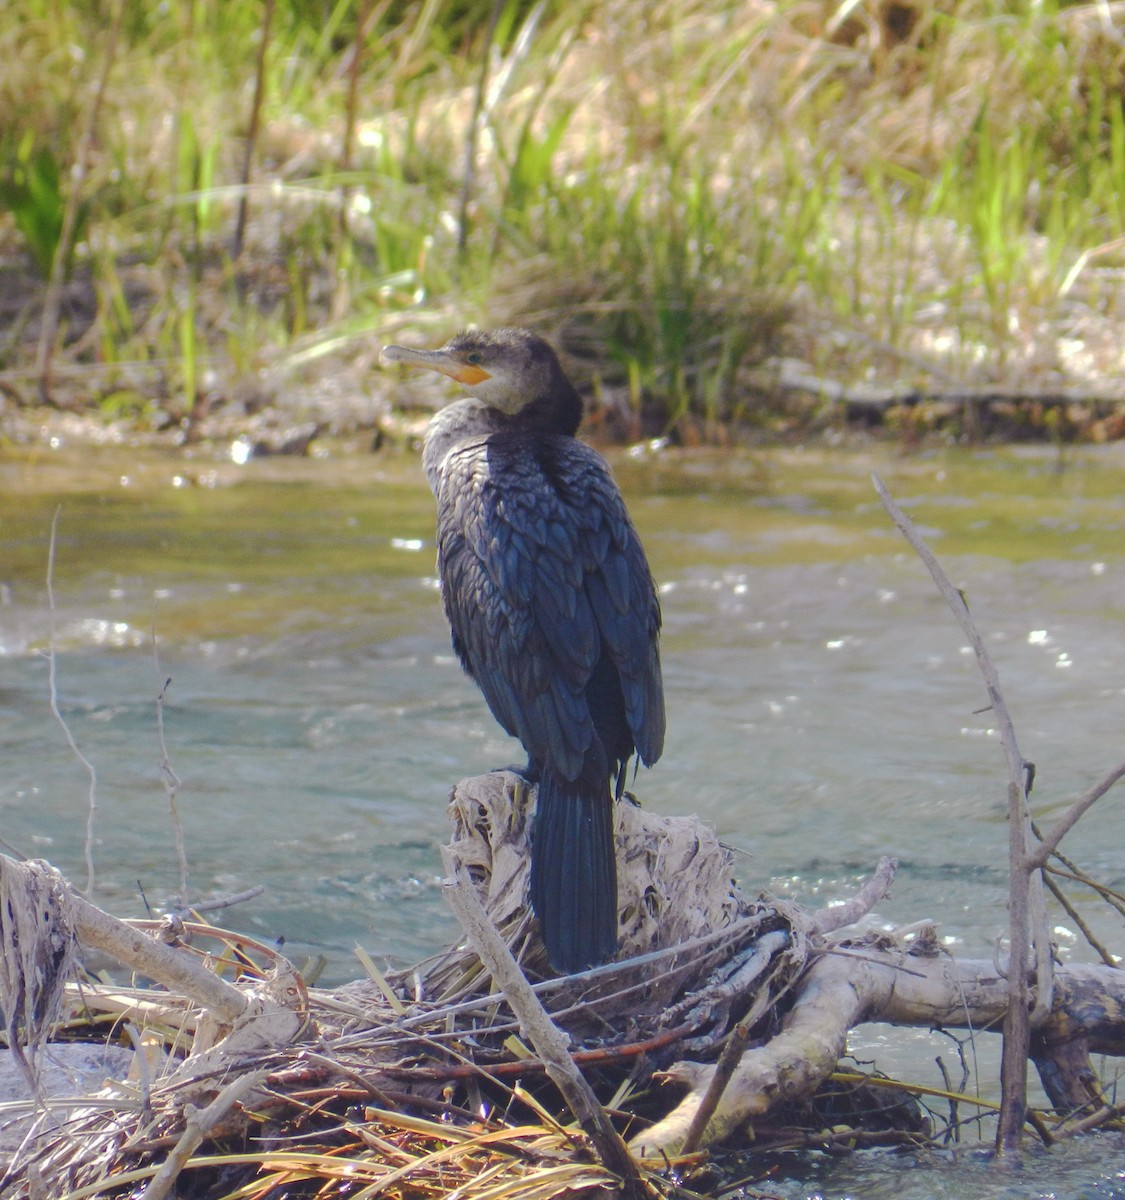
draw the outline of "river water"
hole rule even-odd
[[[447,835],[444,799],[455,780],[520,758],[452,657],[434,577],[432,502],[413,456],[353,456],[247,462],[62,446],[0,453],[0,840],[85,884],[90,778],[49,710],[49,648],[53,643],[58,704],[81,751],[96,769],[95,899],[122,916],[169,904],[179,891],[179,872],[162,773],[156,698],[165,678],[164,743],[177,779],[193,900],[265,885],[261,897],[220,915],[220,922],[284,944],[296,963],[321,964],[323,984],[361,975],[353,947],[401,965],[448,943],[457,933],[440,897],[438,847]],[[933,917],[954,953],[988,958],[1004,925],[1006,830],[1004,760],[973,654],[926,571],[884,514],[869,480],[876,469],[963,590],[996,663],[1024,756],[1038,765],[1034,807],[1043,824],[1125,755],[1125,503],[1125,449],[1117,446],[1071,451],[1021,448],[900,454],[896,449],[687,454],[642,447],[613,461],[661,588],[669,732],[663,760],[635,781],[641,802],[658,812],[697,813],[740,853],[742,884],[818,905],[849,895],[884,853],[900,857],[898,882],[871,922],[886,927]],[[876,1155],[821,1161],[769,1188],[787,1196],[1125,1196],[1125,1149],[1059,1152],[1036,1166],[1033,1179],[999,1179],[972,1160],[924,1161]],[[940,1086],[935,1054],[957,1067],[950,1042],[936,1033],[858,1030],[852,1051],[894,1074]],[[1120,890],[1125,883],[1125,803],[1111,792],[1063,846],[1087,870]],[[1121,919],[1078,891],[1074,903],[1104,942],[1121,949]],[[1062,958],[1094,957],[1063,911],[1053,914]],[[994,1049],[979,1038],[980,1090],[994,1095]],[[58,512],[53,613],[46,592],[49,528]]]

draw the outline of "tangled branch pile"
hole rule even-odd
[[[991,964],[954,963],[922,933],[909,952],[888,940],[846,944],[835,933],[859,920],[885,895],[895,868],[888,859],[851,902],[816,914],[738,891],[727,851],[693,819],[658,818],[628,804],[617,806],[623,960],[566,978],[549,978],[525,900],[527,807],[516,777],[496,774],[463,782],[453,795],[453,873],[483,906],[551,1016],[547,1027],[566,1031],[571,1059],[629,1141],[631,1179],[610,1168],[595,1129],[567,1124],[535,1018],[499,992],[475,945],[459,946],[411,971],[370,978],[333,991],[310,990],[277,951],[241,936],[167,920],[142,933],[83,902],[47,865],[0,860],[0,931],[7,970],[2,998],[10,1044],[26,1046],[31,1073],[49,1057],[46,1036],[130,1040],[134,1050],[128,1077],[75,1100],[40,1095],[26,1104],[0,1194],[27,1200],[73,1196],[211,1197],[500,1195],[529,1198],[614,1185],[637,1194],[668,1189],[664,1169],[700,1161],[691,1151],[728,1137],[749,1119],[771,1113],[773,1144],[810,1144],[823,1122],[864,1126],[858,1107],[875,1111],[867,1133],[887,1140],[924,1139],[930,1127],[918,1104],[871,1100],[872,1078],[834,1075],[851,1025],[876,1017],[911,1023],[984,1025],[1002,1015],[1008,989]],[[1125,993],[1107,968],[1059,972],[1054,1026],[1042,1032],[1038,1050],[1060,1079],[1074,1080],[1088,1050],[1122,1051],[1125,1036],[1109,1014]],[[164,987],[66,981],[77,945],[103,948]],[[807,1102],[832,1077],[835,1099]],[[652,1091],[662,1078],[679,1086]]]

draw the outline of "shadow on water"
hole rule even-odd
[[[78,742],[98,768],[97,899],[124,915],[173,899],[179,883],[156,738],[155,695],[170,676],[164,731],[179,790],[195,898],[266,885],[262,897],[223,916],[263,939],[284,938],[294,960],[323,956],[329,982],[360,975],[353,946],[399,960],[417,959],[456,936],[439,894],[437,847],[447,835],[444,801],[454,781],[518,757],[454,662],[434,580],[432,504],[416,460],[387,458],[222,463],[124,451],[61,451],[0,457],[0,838],[82,880],[87,783],[49,712],[46,659],[52,621],[44,584],[50,521],[60,503],[53,623],[61,707]],[[885,852],[903,860],[893,895],[870,920],[876,928],[934,918],[951,950],[988,958],[1005,919],[1003,762],[972,655],[927,575],[886,519],[868,481],[874,467],[924,531],[973,611],[997,662],[1025,756],[1038,763],[1037,812],[1046,821],[1120,757],[1125,691],[1121,638],[1125,591],[1121,450],[1076,452],[1062,473],[1047,451],[942,452],[906,458],[881,453],[620,454],[614,464],[661,586],[669,733],[664,759],[636,782],[642,803],[661,812],[698,812],[738,851],[742,884],[819,905],[844,897]],[[804,1167],[803,1182],[770,1181],[777,1194],[838,1196],[1047,1195],[1015,1179],[986,1191],[972,1161],[920,1160],[867,1154]],[[1109,798],[1068,839],[1066,850],[1096,876],[1120,877],[1125,807]],[[852,1050],[915,1080],[938,1053],[929,1033],[863,1029]],[[1125,1154],[1108,1153],[1098,1172],[1084,1161],[1059,1195],[1115,1197]],[[1109,945],[1121,945],[1120,921],[1077,894],[1080,913]],[[1054,929],[1063,957],[1091,957],[1061,912]],[[981,1088],[988,1093],[996,1073],[982,1048]]]

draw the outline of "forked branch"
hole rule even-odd
[[[874,486],[888,514],[924,563],[972,645],[1004,748],[1008,777],[1009,851],[1009,953],[1008,976],[1010,999],[1004,1025],[1001,1076],[1001,1112],[997,1135],[997,1150],[1002,1153],[1017,1150],[1021,1139],[1027,1108],[1027,1068],[1033,1019],[1041,1022],[1050,1011],[1053,970],[1045,913],[1042,877],[1038,871],[1027,801],[1028,767],[1019,750],[1014,727],[1001,690],[998,673],[971,616],[964,595],[953,586],[912,522],[893,500],[879,476],[872,475]],[[1037,959],[1035,1013],[1030,1013],[1031,992],[1027,971],[1034,950]],[[1033,935],[1033,917],[1038,927]]]

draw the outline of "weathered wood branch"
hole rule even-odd
[[[871,878],[864,882],[856,893],[843,903],[819,910],[813,916],[810,923],[810,933],[823,935],[853,925],[869,913],[888,893],[897,871],[898,859],[884,856],[879,862]]]
[[[521,1032],[530,1041],[543,1060],[547,1073],[558,1088],[575,1118],[590,1138],[604,1165],[621,1177],[624,1194],[636,1199],[650,1195],[622,1139],[588,1083],[570,1055],[567,1037],[551,1020],[512,956],[508,946],[490,921],[458,859],[447,849],[443,854],[443,862],[448,875],[447,898],[474,948],[519,1021]]]
[[[1112,769],[1099,781],[1074,801],[1070,807],[1052,828],[1042,836],[1031,857],[1032,866],[1043,867],[1057,850],[1062,840],[1084,814],[1119,781],[1125,777],[1125,763],[1121,763]]]
[[[11,995],[21,994],[20,1008],[43,1008],[37,993],[50,986],[57,990],[66,980],[52,977],[71,970],[72,956],[61,953],[74,941],[87,950],[101,950],[132,970],[163,985],[171,993],[188,999],[210,1014],[219,1027],[244,1029],[249,1020],[259,1020],[275,1008],[289,1015],[274,1030],[273,1037],[284,1027],[296,1033],[291,1011],[301,1006],[300,987],[294,989],[287,973],[255,990],[239,987],[220,978],[199,955],[157,939],[87,902],[48,864],[38,861],[20,862],[0,854],[0,896],[5,897],[0,932],[19,946],[22,963],[21,977],[8,984]],[[15,966],[15,952],[4,955],[8,967]],[[27,920],[17,920],[26,906],[31,906]]]
[[[984,1030],[1000,1027],[1008,1010],[1008,982],[989,961],[917,956],[906,952],[856,947],[823,951],[805,974],[779,1034],[764,1045],[745,1053],[704,1133],[704,1145],[726,1139],[742,1125],[780,1105],[807,1100],[830,1075],[845,1052],[848,1031],[863,1022],[878,1021],[899,1025]],[[1075,965],[1058,968],[1053,1010],[1033,1042],[1035,1061],[1043,1066],[1045,1087],[1067,1108],[1089,1103],[1094,1078],[1087,1059],[1090,1053],[1125,1055],[1125,972],[1099,966]],[[670,1082],[687,1085],[688,1092],[668,1116],[631,1140],[635,1154],[677,1154],[717,1067],[695,1063],[676,1063],[666,1074]],[[1064,1060],[1069,1056],[1074,1070],[1068,1070]]]

